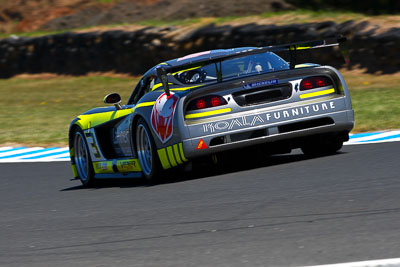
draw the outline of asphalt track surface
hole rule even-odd
[[[244,163],[214,171],[204,167],[196,169],[192,174],[181,174],[159,185],[148,186],[141,181],[107,181],[92,189],[81,188],[79,181],[72,180],[69,162],[37,163],[5,163],[0,165],[0,266],[245,266],[301,266],[400,257],[400,142],[389,143],[345,146],[340,154],[318,158],[308,159],[296,150],[292,154],[260,159],[256,164]]]

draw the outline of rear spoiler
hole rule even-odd
[[[276,52],[289,51],[290,55],[290,67],[291,69],[295,68],[296,62],[296,50],[305,50],[312,49],[329,47],[334,46],[340,46],[342,54],[345,58],[345,62],[348,63],[348,53],[346,49],[344,49],[342,45],[347,41],[345,37],[340,38],[310,41],[272,46],[268,46],[250,49],[237,52],[233,54],[216,56],[212,56],[211,53],[209,58],[205,58],[199,59],[194,58],[180,65],[176,66],[169,66],[161,65],[156,68],[157,75],[163,85],[165,91],[168,96],[170,95],[167,74],[170,73],[174,73],[183,70],[195,67],[199,65],[211,64],[214,63],[229,59],[237,58],[250,55],[259,54],[267,52]],[[220,77],[217,77],[219,81],[223,78],[218,75]]]

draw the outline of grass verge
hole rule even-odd
[[[0,38],[6,38],[14,35],[22,37],[34,37],[52,34],[62,33],[71,31],[74,32],[84,32],[102,30],[122,29],[123,30],[134,30],[141,26],[150,26],[154,27],[165,26],[194,26],[198,27],[213,23],[219,25],[229,23],[242,24],[255,23],[283,25],[295,23],[301,23],[318,22],[330,20],[340,23],[349,20],[362,21],[366,19],[372,23],[382,24],[397,25],[400,21],[399,16],[387,15],[367,16],[361,13],[338,11],[322,11],[301,9],[291,11],[271,12],[261,13],[257,15],[239,16],[212,17],[165,20],[155,19],[138,21],[136,22],[93,26],[52,31],[40,31],[5,33],[0,33]],[[100,0],[106,2],[111,2],[108,0]]]
[[[0,80],[0,91],[3,99],[3,103],[0,107],[0,144],[14,144],[12,143],[31,145],[67,145],[67,133],[70,122],[78,115],[93,107],[105,106],[102,100],[105,95],[112,92],[116,92],[120,93],[123,101],[127,100],[136,82],[129,78],[95,77],[59,77],[47,79],[15,78],[6,80]]]
[[[13,144],[39,145],[43,146],[62,145],[67,145],[67,132],[69,124],[74,117],[87,110],[95,107],[104,106],[102,100],[105,95],[112,92],[117,92],[121,94],[123,101],[127,100],[137,79],[121,77],[87,76],[83,77],[41,76],[33,78],[29,76],[0,80],[0,90],[3,100],[0,106],[0,145]],[[356,120],[356,125],[353,132],[360,132],[387,129],[400,129],[400,74],[394,75],[369,75],[358,72],[343,72],[350,89]]]

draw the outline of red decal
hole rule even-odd
[[[158,97],[153,107],[151,117],[151,124],[153,129],[159,138],[163,143],[167,142],[172,136],[173,130],[173,117],[177,102],[179,98],[172,92],[170,92],[170,96],[168,96],[164,93]]]
[[[200,139],[199,143],[198,144],[196,149],[198,150],[201,149],[207,149],[208,147],[203,140],[204,139]]]

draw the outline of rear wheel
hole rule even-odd
[[[305,155],[311,156],[328,155],[333,154],[340,150],[342,148],[343,144],[343,142],[334,142],[336,143],[326,144],[321,144],[307,145],[302,147],[301,149]]]
[[[81,129],[77,128],[74,135],[74,158],[79,178],[84,186],[90,186],[94,184],[94,173],[89,151],[83,131]]]
[[[318,136],[314,138],[310,139],[304,144],[301,147],[301,149],[305,155],[310,156],[314,156],[327,155],[334,154],[342,148],[343,144],[343,136],[339,135],[329,136]]]
[[[147,125],[143,119],[139,119],[137,123],[136,130],[136,148],[143,175],[148,181],[153,182],[157,181],[157,176],[160,170],[160,166],[155,145],[151,135],[151,133]]]

